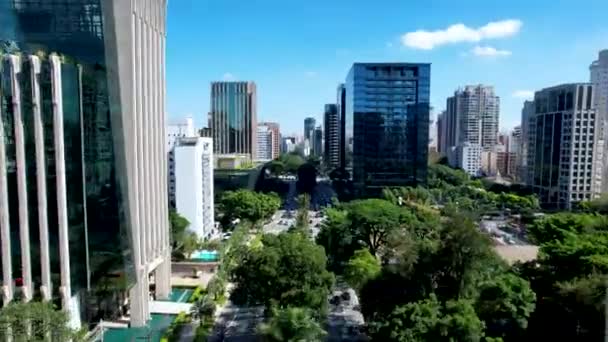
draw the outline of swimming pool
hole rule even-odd
[[[196,261],[211,262],[219,260],[219,254],[217,251],[207,250],[201,250],[195,252],[191,255],[190,259]]]

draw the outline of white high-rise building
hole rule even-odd
[[[175,164],[174,148],[181,138],[190,138],[197,137],[192,118],[188,117],[183,121],[175,121],[167,125],[166,133],[166,142],[168,166],[168,198],[170,207],[175,208],[176,206],[175,190],[176,185]]]
[[[481,162],[482,147],[477,144],[463,143],[453,148],[453,158],[454,158],[452,162],[453,166],[463,169],[467,173],[472,176],[480,176],[482,167]]]
[[[606,49],[599,52],[598,60],[594,61],[590,66],[590,81],[593,85],[596,93],[594,97],[594,104],[596,108],[597,114],[601,119],[601,141],[598,142],[602,156],[598,160],[598,162],[603,171],[603,179],[607,180],[603,182],[602,188],[602,192],[608,192],[608,49]]]
[[[266,125],[258,124],[257,131],[257,151],[256,155],[258,160],[267,161],[272,159],[274,132]]]
[[[213,143],[211,138],[195,137],[186,137],[178,140],[174,148],[175,171],[175,197],[176,211],[190,222],[189,229],[195,232],[200,238],[207,239],[214,237],[217,233],[214,222],[213,157]]]
[[[182,121],[178,121],[170,122],[167,126],[167,152],[171,151],[175,145],[178,139],[184,137],[195,137],[197,136],[192,117],[188,117]]]
[[[442,132],[442,144],[447,151],[448,161],[453,166],[460,167],[467,164],[467,170],[473,170],[478,164],[469,163],[469,159],[461,158],[476,155],[479,148],[486,152],[492,150],[497,143],[499,116],[499,97],[495,95],[493,86],[471,85],[457,90],[452,97],[448,97],[446,111],[441,120]],[[476,175],[478,171],[468,172],[472,175]]]
[[[453,96],[447,99],[447,108],[443,119],[445,122],[445,141],[444,143],[447,148],[467,142],[471,144],[478,144],[485,150],[491,150],[497,143],[499,121],[500,101],[499,97],[495,95],[493,86],[475,85],[470,85],[456,91]]]

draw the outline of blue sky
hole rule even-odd
[[[446,99],[458,86],[481,83],[493,85],[501,99],[501,128],[511,128],[519,123],[521,106],[524,99],[532,91],[561,83],[589,81],[588,67],[600,49],[608,48],[608,0],[460,0],[170,0],[169,5],[167,47],[167,109],[171,119],[179,119],[191,114],[198,126],[206,125],[209,106],[209,82],[223,79],[256,81],[258,88],[258,120],[279,121],[283,134],[302,133],[304,117],[313,116],[320,122],[324,104],[335,102],[337,84],[343,81],[353,62],[432,62],[431,81],[431,101],[436,110],[444,109]]]

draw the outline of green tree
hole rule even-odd
[[[275,303],[281,307],[291,306],[298,307],[308,307],[320,314],[324,314],[327,304],[327,297],[335,278],[326,269],[327,260],[323,249],[301,234],[289,233],[284,233],[277,235],[264,235],[262,239],[262,248],[248,250],[241,263],[234,271],[232,278],[236,285],[233,295],[237,302],[244,302],[252,304],[263,304],[269,307],[271,303]]]
[[[285,172],[286,168],[286,167],[285,163],[279,160],[273,160],[266,164],[268,165],[267,166],[268,170],[271,174],[275,176],[279,176],[283,174]]]
[[[209,296],[204,296],[198,300],[193,303],[190,312],[193,318],[199,320],[199,325],[203,325],[205,317],[211,317],[214,315],[216,308],[215,304]]]
[[[175,209],[170,209],[169,214],[173,247],[174,251],[180,248],[183,242],[188,230],[187,229],[190,225],[189,221],[178,213]]]
[[[270,194],[258,193],[248,190],[238,190],[236,191],[228,191],[224,193],[219,203],[220,212],[222,213],[221,220],[223,228],[230,227],[232,222],[236,219],[248,222],[253,229],[260,221],[271,218],[274,213],[279,209],[281,202],[279,197],[273,193]]]
[[[594,214],[583,214],[564,212],[545,216],[536,220],[529,226],[527,230],[533,241],[537,244],[541,244],[554,241],[563,241],[568,233],[566,232],[581,233],[590,232],[608,226],[608,221],[606,217]]]
[[[349,261],[345,269],[344,276],[346,282],[351,286],[357,290],[361,289],[365,283],[379,275],[381,271],[381,266],[379,260],[375,257],[366,249],[357,250]]]
[[[11,340],[17,342],[32,342],[55,341],[61,342],[70,341],[78,342],[85,341],[83,332],[74,330],[69,327],[69,318],[67,312],[55,309],[50,303],[34,302],[23,303],[21,302],[12,302],[0,310],[0,338],[3,340]]]
[[[265,341],[272,342],[322,342],[327,334],[318,322],[316,322],[309,308],[286,307],[288,308],[280,309],[273,308],[271,317],[268,323],[260,325],[258,329]]]
[[[479,286],[479,294],[475,305],[477,314],[482,321],[484,321],[487,328],[486,333],[491,336],[496,337],[501,337],[505,339],[511,338],[516,339],[521,338],[527,327],[529,318],[535,308],[536,296],[527,281],[511,273],[505,273],[481,283]]]
[[[297,153],[288,153],[286,154],[282,154],[278,159],[284,166],[284,171],[293,175],[297,173],[298,168],[306,162],[302,156]]]
[[[393,233],[398,232],[402,226],[402,219],[403,211],[397,206],[385,200],[378,199],[356,200],[347,205],[348,214],[348,219],[353,230],[356,238],[364,243],[372,254],[377,256],[382,247],[386,245]]]
[[[305,193],[298,196],[298,211],[296,215],[296,220],[295,225],[293,228],[297,231],[304,234],[304,235],[309,236],[309,215],[310,199],[310,195]]]
[[[370,323],[370,330],[373,340],[384,341],[412,342],[433,341],[480,341],[484,335],[484,326],[477,316],[470,301],[465,300],[449,301],[442,305],[434,295],[422,301],[409,303],[398,307],[387,317],[380,316]]]
[[[352,230],[347,211],[339,207],[337,208],[329,208],[325,209],[325,214],[326,218],[321,224],[321,228],[316,238],[316,243],[324,247],[328,258],[328,265],[330,269],[336,272],[340,272],[348,261],[354,254],[354,252],[364,246],[357,238],[354,231]]]

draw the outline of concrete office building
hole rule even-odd
[[[287,153],[294,152],[296,148],[297,143],[296,142],[296,138],[294,137],[282,137],[281,140],[282,141],[281,145],[281,149],[282,153]]]
[[[534,101],[535,110],[530,119],[528,150],[528,167],[531,177],[529,184],[539,196],[541,204],[548,208],[570,209],[573,203],[593,199],[599,196],[602,183],[601,164],[597,162],[598,155],[599,123],[601,119],[594,108],[593,99],[594,93],[592,85],[587,83],[575,83],[556,86],[536,92]]]
[[[274,122],[260,122],[258,125],[258,135],[257,137],[258,141],[257,148],[258,146],[258,151],[263,150],[263,152],[259,152],[256,159],[263,160],[270,160],[278,158],[280,153],[280,143],[281,139],[280,134],[280,127],[278,123]],[[266,135],[266,137],[260,137],[260,134]],[[264,142],[260,141],[264,140]]]
[[[172,150],[176,144],[179,139],[185,137],[196,137],[197,133],[193,123],[193,119],[191,117],[187,117],[182,121],[177,121],[171,122],[167,125],[166,130],[166,135],[167,143],[166,147],[168,152]]]
[[[430,64],[400,63],[355,63],[348,74],[345,86],[346,109],[345,140],[347,144],[352,138],[352,177],[356,195],[377,194],[386,186],[401,186],[425,183],[427,178],[430,81]]]
[[[452,162],[454,166],[460,168],[470,175],[475,177],[481,175],[482,166],[481,163],[481,156],[483,149],[477,144],[464,143],[459,145],[454,148],[454,159]]]
[[[174,148],[180,139],[186,137],[197,137],[192,118],[189,117],[185,119],[186,120],[173,122],[167,125],[166,130],[166,141],[168,168],[168,191],[169,207],[176,208],[175,190],[176,182]]]
[[[308,140],[312,145],[314,130],[316,126],[316,122],[315,118],[309,117],[304,119],[304,140]]]
[[[214,150],[214,154],[246,154],[250,155],[250,159],[254,161],[257,145],[257,90],[255,82],[212,82],[211,87],[210,126],[213,134]]]
[[[339,127],[340,134],[339,138],[340,162],[340,168],[346,168],[347,150],[349,146],[346,140],[345,132],[346,114],[346,89],[344,84],[339,84],[337,90],[337,102],[338,114],[340,122],[340,129]]]
[[[195,137],[180,138],[174,149],[176,183],[175,187],[176,211],[190,222],[189,229],[193,231],[202,239],[210,239],[217,235],[214,223],[214,189],[213,166],[213,143],[211,138]]]
[[[313,132],[312,149],[312,154],[317,157],[321,158],[323,155],[323,131],[321,127],[322,126],[317,126]]]
[[[533,101],[525,101],[522,109],[521,120],[521,134],[520,147],[518,151],[518,162],[517,171],[519,180],[524,183],[528,183],[529,182],[527,166],[528,161],[529,139],[529,134],[531,123],[531,119],[533,118],[535,110],[535,106]]]
[[[258,125],[257,130],[257,153],[256,151],[257,160],[266,161],[272,160],[272,149],[273,133],[267,126],[263,125]]]
[[[72,326],[86,325],[123,314],[124,297],[128,297],[131,326],[144,326],[149,317],[149,281],[154,278],[156,298],[168,298],[171,288],[170,234],[168,221],[165,134],[165,74],[166,0],[147,1],[145,7],[141,1],[75,0],[20,1],[0,1],[0,41],[9,42],[0,48],[0,127],[5,133],[0,141],[0,227],[2,270],[2,301],[5,306],[18,295],[26,301],[36,297],[59,303],[62,309],[68,311]]]
[[[324,139],[324,163],[329,170],[332,170],[340,166],[340,117],[338,111],[338,106],[335,104],[326,104],[324,112],[324,130],[325,134]]]
[[[608,192],[608,49],[599,52],[598,59],[590,64],[590,81],[593,85],[596,93],[594,97],[594,104],[596,108],[597,114],[601,119],[602,134],[600,144],[602,145],[599,150],[601,150],[602,158],[597,161],[602,166],[603,172],[602,176],[604,180],[602,187],[602,192]]]
[[[442,111],[437,117],[436,126],[437,146],[437,150],[440,154],[445,156],[447,153],[447,147],[445,143],[446,136],[446,111]]]

